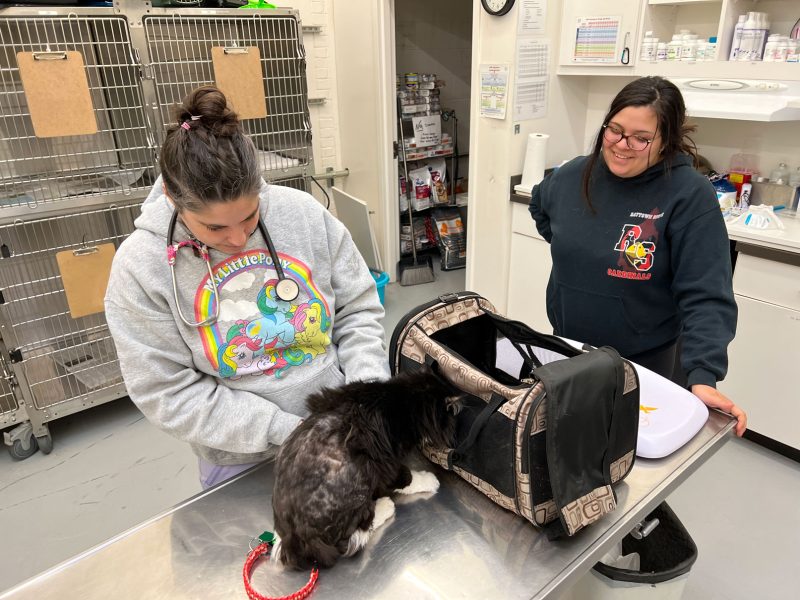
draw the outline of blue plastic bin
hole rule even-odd
[[[370,271],[376,283],[378,293],[381,304],[385,306],[385,287],[389,280],[389,276],[386,272]]]

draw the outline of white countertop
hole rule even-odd
[[[754,245],[793,253],[800,254],[800,215],[792,211],[778,211],[777,215],[786,228],[782,230],[775,229],[767,230],[745,226],[739,223],[734,224],[727,222],[728,233],[731,240]]]

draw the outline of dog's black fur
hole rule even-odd
[[[383,382],[357,382],[311,395],[307,401],[310,414],[295,430],[283,445],[277,457],[273,498],[274,526],[281,539],[280,562],[289,567],[332,566],[339,557],[346,554],[351,537],[357,529],[369,530],[375,511],[375,500],[411,483],[411,472],[401,461],[414,446],[425,440],[439,447],[449,447],[455,434],[455,388],[427,369],[411,373],[403,373]]]

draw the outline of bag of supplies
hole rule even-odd
[[[579,349],[554,336],[538,333],[523,323],[504,318],[487,299],[473,292],[443,295],[407,313],[397,324],[391,339],[389,356],[393,375],[427,365],[463,392],[462,408],[458,414],[454,448],[422,446],[423,454],[431,461],[459,475],[499,505],[544,528],[550,537],[573,534],[616,508],[616,498],[612,486],[629,474],[635,460],[639,414],[639,381],[634,367],[609,347]]]

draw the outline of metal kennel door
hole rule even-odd
[[[110,243],[117,247],[134,229],[133,221],[140,214],[140,203],[136,201],[125,205],[115,205],[58,216],[14,222],[0,227],[2,257],[0,261],[0,288],[2,295],[0,306],[0,323],[3,327],[3,338],[16,379],[27,402],[27,411],[32,423],[40,429],[34,433],[37,437],[46,434],[43,423],[125,395],[117,357],[103,313],[73,318],[70,313],[56,257],[57,253]],[[0,387],[0,403],[5,398]]]
[[[158,119],[162,126],[157,133],[161,142],[167,125],[175,121],[169,110],[193,88],[215,82],[211,48],[218,47],[241,49],[254,46],[259,48],[268,115],[264,118],[242,120],[244,129],[256,145],[265,179],[271,181],[313,174],[313,159],[306,73],[306,63],[300,24],[294,10],[250,11],[222,10],[206,17],[198,10],[186,9],[167,15],[146,16],[142,19],[149,59],[147,71],[154,84],[157,101]]]
[[[140,71],[131,42],[127,20],[119,16],[64,14],[44,17],[14,16],[14,9],[7,9],[0,21],[0,221],[16,216],[29,217],[32,210],[72,209],[94,204],[128,200],[132,197],[144,197],[153,180],[155,156],[153,136],[146,125]],[[17,52],[31,52],[36,59],[67,51],[78,51],[82,56],[98,130],[96,134],[43,138],[35,136],[29,108],[21,81]]]

